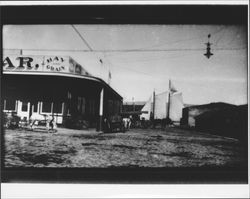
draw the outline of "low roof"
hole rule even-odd
[[[195,118],[198,119],[203,119],[212,117],[217,118],[221,118],[222,115],[227,117],[232,117],[232,116],[234,117],[237,110],[238,112],[237,106],[233,107],[229,107],[222,109],[217,109],[202,113],[202,114],[196,116]]]
[[[123,99],[113,88],[100,78],[94,76],[87,71],[84,67],[79,64],[69,56],[65,56],[33,55],[4,55],[3,74],[27,75],[38,75],[59,76],[70,77],[75,78],[86,79],[94,81],[99,82],[107,89],[115,95],[121,100]],[[22,58],[26,60],[22,62],[22,67],[20,67],[21,60],[20,62],[18,61]],[[29,67],[28,65],[29,62]]]
[[[121,115],[140,115],[144,113],[148,113],[148,111],[129,111],[127,112],[122,112]]]
[[[126,101],[128,102],[123,102],[123,105],[142,105],[142,106],[146,104],[146,101],[134,101],[136,102]]]
[[[232,104],[221,102],[214,102],[216,103],[212,103],[200,105],[196,105],[185,107],[185,109],[189,109],[202,108],[224,108],[231,107],[235,107],[237,106]]]

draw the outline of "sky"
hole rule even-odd
[[[3,43],[4,53],[18,54],[20,51],[14,49],[23,49],[23,55],[67,55],[72,57],[88,71],[95,76],[100,77],[107,82],[108,80],[108,71],[111,71],[111,86],[123,97],[124,101],[147,101],[155,89],[156,94],[168,90],[168,86],[169,78],[178,91],[182,91],[184,104],[204,104],[214,102],[225,102],[239,105],[247,103],[247,79],[248,75],[247,52],[247,28],[243,26],[230,25],[79,25],[75,24],[74,26],[91,48],[90,52],[80,51],[90,49],[77,33],[71,25],[5,25],[3,28]],[[213,54],[209,59],[204,56],[206,49],[205,43],[208,41],[208,34],[210,34],[211,50]]]

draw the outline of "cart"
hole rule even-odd
[[[117,132],[125,132],[125,128],[122,117],[119,115],[115,115],[104,119],[104,131],[105,133],[110,132],[108,133]]]
[[[45,131],[50,133],[54,133],[57,132],[57,127],[55,122],[53,118],[51,119],[46,115],[45,114],[43,119],[34,119],[30,124],[30,130],[35,131]]]

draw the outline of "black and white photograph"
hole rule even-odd
[[[7,8],[2,10],[7,17],[2,21],[2,72],[1,76],[2,138],[2,173],[4,182],[36,181],[41,182],[77,182],[184,183],[231,183],[248,184],[248,40],[247,5],[213,6],[177,6],[165,5],[155,8],[151,6],[135,6],[123,8],[114,6],[97,9],[84,6],[62,7],[42,7]],[[20,10],[15,17],[9,13]]]

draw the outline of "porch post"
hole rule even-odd
[[[97,127],[97,131],[102,131],[102,126],[103,112],[103,103],[104,99],[103,101],[104,95],[104,88],[102,88],[100,94],[100,99],[99,114],[99,123]]]

